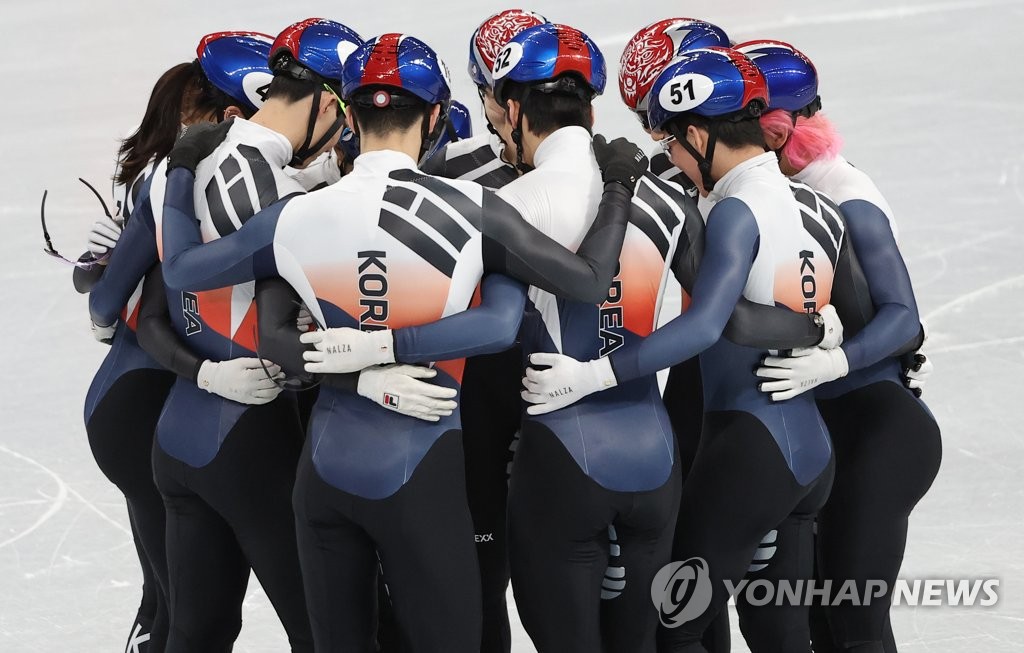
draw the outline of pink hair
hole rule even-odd
[[[795,127],[790,113],[783,110],[773,110],[763,115],[759,120],[766,138],[783,138],[785,143],[781,151],[796,169],[802,169],[814,160],[835,158],[841,150],[843,143],[842,138],[831,121],[819,111],[809,118],[798,116]]]

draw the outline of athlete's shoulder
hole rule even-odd
[[[469,154],[474,154],[480,161],[498,158],[498,153],[493,146],[492,135],[488,132],[477,134],[471,137],[448,143],[442,151],[445,160],[450,161]]]
[[[660,150],[649,155],[649,171],[662,180],[671,182],[679,186],[689,195],[694,198],[699,194],[696,185],[678,168],[674,165],[664,151]]]
[[[515,168],[501,159],[500,153],[502,148],[495,136],[485,133],[449,144],[423,167],[425,171],[452,179],[463,179],[475,181],[489,188],[499,188],[518,177]]]

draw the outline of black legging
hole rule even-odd
[[[509,548],[513,587],[521,620],[539,653],[591,653],[595,651],[641,653],[654,651],[657,614],[651,605],[650,588],[656,572],[669,561],[680,487],[678,461],[664,485],[647,492],[615,492],[604,488],[587,476],[549,428],[535,421],[525,420],[515,458],[508,498]],[[609,601],[601,601],[602,584],[609,558],[608,525],[614,525],[621,549],[620,561],[627,570],[626,583],[619,596]]]
[[[125,495],[131,528],[143,575],[142,599],[129,635],[127,650],[132,651],[134,642],[139,653],[163,651],[168,633],[167,574],[164,504],[153,481],[151,454],[156,424],[175,376],[164,370],[140,369],[127,372],[115,381],[97,405],[86,425],[89,443],[98,466],[104,474]]]
[[[885,380],[850,392],[840,397],[817,402],[832,436],[836,459],[835,481],[831,497],[819,516],[817,548],[820,575],[838,589],[846,580],[854,580],[862,597],[868,580],[885,580],[890,591],[897,578],[905,550],[910,512],[931,486],[941,462],[941,438],[938,425],[921,403],[905,388]],[[896,651],[889,623],[890,593],[859,607],[847,602],[825,609],[833,641],[819,635],[815,640],[815,651],[855,651],[859,653],[891,653]]]
[[[703,390],[699,357],[693,357],[671,368],[668,374],[663,396],[663,400],[670,419],[678,448],[681,474],[684,484],[692,466],[700,440],[703,421]],[[702,644],[709,653],[728,653],[731,645],[731,636],[728,610],[721,610],[702,636]],[[685,526],[681,520],[676,521],[676,533]],[[674,550],[672,560],[681,560]]]
[[[482,653],[510,653],[511,635],[506,596],[510,575],[508,564],[506,525],[506,509],[508,490],[508,468],[511,461],[510,447],[520,423],[521,403],[522,352],[518,346],[504,352],[467,359],[463,381],[460,408],[463,430],[463,445],[466,463],[467,498],[473,521],[482,586],[483,628]]]
[[[803,527],[825,501],[832,474],[831,461],[815,480],[802,487],[793,477],[773,437],[756,417],[740,411],[715,411],[706,413],[702,437],[690,474],[684,483],[679,514],[680,524],[673,554],[680,561],[700,556],[706,561],[712,589],[711,605],[698,617],[673,629],[659,629],[662,650],[689,653],[705,652],[700,638],[720,611],[724,610],[729,599],[724,580],[737,584],[745,576],[762,538],[773,529],[790,535],[788,543],[780,541],[774,565],[768,567],[781,578],[806,578],[811,574],[812,557],[799,555],[810,550],[810,529]],[[741,628],[752,653],[777,651],[788,653],[810,652],[810,638],[806,608],[779,609],[750,608],[738,600]]]
[[[293,498],[301,561],[317,653],[351,652],[368,653],[375,651],[378,570],[382,570],[403,642],[401,647],[410,653],[476,653],[480,650],[481,632],[480,582],[473,537],[473,526],[465,498],[465,482],[461,435],[457,430],[442,435],[417,466],[410,480],[389,498],[369,500],[337,489],[322,479],[312,462],[312,433],[301,456]]]
[[[314,651],[299,566],[291,501],[296,465],[302,444],[295,404],[283,397],[268,404],[248,408],[228,434],[214,460],[202,468],[194,468],[166,454],[158,443],[153,448],[153,470],[167,509],[167,538],[171,628],[166,653],[230,651],[241,627],[241,610],[251,567],[282,622],[293,651]]]

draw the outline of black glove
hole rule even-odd
[[[593,149],[605,183],[616,182],[624,186],[632,192],[635,188],[637,181],[648,169],[648,160],[643,150],[625,138],[617,138],[609,143],[602,135],[595,135],[593,139]]]
[[[202,123],[190,126],[174,146],[170,153],[167,169],[168,175],[174,168],[185,168],[194,174],[199,162],[211,155],[216,148],[224,141],[234,120],[228,120],[218,124]]]

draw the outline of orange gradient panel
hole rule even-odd
[[[465,359],[455,359],[457,360],[441,361],[435,362],[435,367],[454,378],[457,383],[461,386],[463,378],[463,374],[465,365]]]
[[[365,299],[369,301],[388,301],[386,326],[392,329],[431,322],[441,318],[450,289],[451,279],[426,264],[393,263],[385,258],[386,273],[372,265],[365,270],[364,274],[383,275],[387,280],[387,293],[380,296],[368,295]],[[357,320],[367,309],[360,303],[364,298],[360,292],[357,263],[347,263],[343,266],[329,265],[306,268],[306,274],[318,299],[331,303]],[[379,283],[373,281],[373,289],[379,287]]]
[[[809,312],[806,303],[813,302],[813,311],[818,311],[830,302],[833,279],[833,269],[829,260],[823,255],[818,255],[809,261],[813,264],[814,272],[800,258],[794,257],[794,261],[781,264],[775,270],[774,298],[777,303],[781,303],[797,312]]]
[[[197,302],[199,315],[206,327],[228,339],[232,338],[231,327],[232,295],[232,288],[223,288],[215,290],[196,292]]]
[[[654,314],[665,264],[656,246],[647,238],[627,239],[620,255],[620,269],[617,278],[621,283],[622,297],[617,304],[605,303],[603,307],[618,305],[623,307],[623,322],[626,329],[635,334],[646,337],[654,328]]]
[[[257,336],[257,310],[255,302],[251,302],[241,323],[232,338],[235,343],[251,351],[256,352]]]

